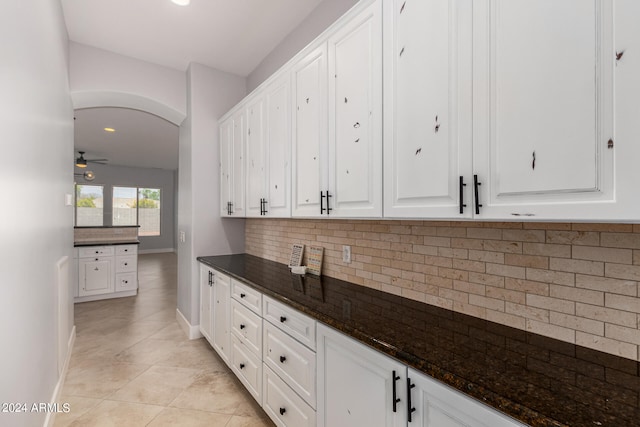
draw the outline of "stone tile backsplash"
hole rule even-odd
[[[631,359],[639,361],[640,330],[640,225],[623,224],[458,222],[433,221],[246,219],[246,253],[288,264],[292,244],[299,243],[324,247],[323,274],[412,299]],[[352,261],[349,265],[342,261],[342,245],[351,245]]]

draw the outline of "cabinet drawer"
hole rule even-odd
[[[232,334],[231,367],[236,375],[258,403],[262,404],[261,395],[262,397],[262,364],[261,359],[246,347],[246,343]]]
[[[121,291],[136,290],[137,288],[137,273],[134,272],[130,273],[121,273],[116,275],[116,279],[115,290],[117,292]]]
[[[255,354],[261,358],[262,352],[262,319],[254,313],[233,299],[231,302],[231,327],[232,333],[242,340],[249,349]]]
[[[316,354],[312,351],[288,335],[278,328],[265,321],[264,327],[263,344],[263,362],[270,367],[297,393],[310,405],[315,409],[316,403]]]
[[[78,254],[79,258],[84,258],[96,256],[114,256],[114,250],[113,246],[93,246],[91,247],[81,247]]]
[[[116,257],[116,273],[135,272],[137,269],[137,255],[133,255],[131,256],[120,256]]]
[[[137,245],[117,245],[115,248],[115,254],[118,255],[137,255]]]
[[[278,426],[295,427],[315,427],[316,423],[316,412],[308,405],[289,387],[265,364],[263,371],[264,375],[263,382],[263,409]]]
[[[314,350],[316,347],[316,321],[294,309],[286,306],[266,296],[263,299],[263,317],[305,345]]]
[[[245,306],[258,315],[262,315],[262,294],[258,291],[236,280],[232,280],[232,298],[238,301]]]

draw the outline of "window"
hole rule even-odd
[[[117,187],[113,186],[113,225],[125,226],[128,225],[140,225],[139,236],[160,236],[160,215],[161,193],[160,189],[131,187]]]
[[[82,185],[78,184],[76,187],[76,205],[75,226],[103,226],[103,186],[97,185]]]

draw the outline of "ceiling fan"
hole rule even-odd
[[[104,164],[109,161],[107,160],[109,159],[85,159],[84,156],[85,152],[83,151],[78,151],[79,155],[76,159],[75,162],[75,166],[82,168],[86,168],[87,167],[87,163],[91,163]]]

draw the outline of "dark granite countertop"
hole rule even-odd
[[[640,426],[640,363],[429,305],[329,277],[292,275],[286,265],[248,255],[230,255],[226,256],[198,257],[199,261],[255,288],[263,293],[287,304],[398,360],[467,394],[531,426],[613,427]]]
[[[105,228],[103,229],[118,228],[140,228],[140,225],[104,225],[102,226],[74,226],[74,229],[98,229]]]
[[[121,245],[138,244],[141,242],[138,240],[117,240],[109,241],[101,240],[99,241],[90,241],[74,242],[74,247],[98,246]]]

